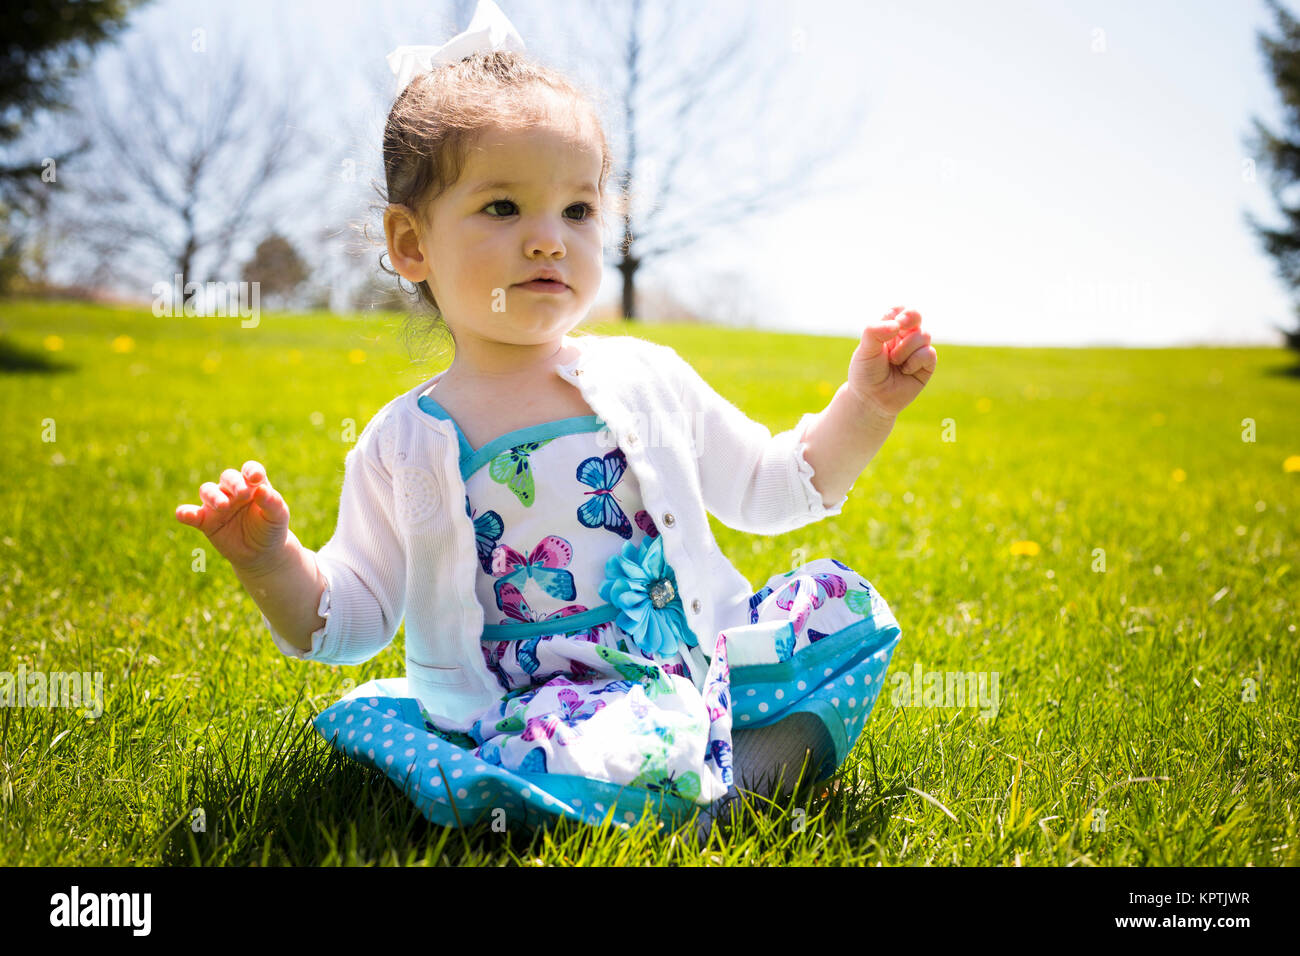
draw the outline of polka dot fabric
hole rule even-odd
[[[733,729],[771,725],[797,712],[817,716],[827,728],[834,745],[833,763],[819,768],[818,777],[829,776],[842,765],[858,739],[877,698],[901,632],[891,609],[867,579],[836,559],[818,559],[773,577],[750,598],[750,624],[725,630],[730,661],[730,681],[733,698]]]
[[[427,720],[418,700],[408,695],[405,678],[378,679],[362,685],[316,717],[314,727],[337,749],[387,775],[435,824],[456,827],[501,820],[536,826],[563,817],[598,825],[608,818],[616,826],[629,827],[646,814],[674,827],[717,799],[717,779],[731,785],[730,729],[771,725],[794,713],[812,713],[828,728],[836,752],[818,776],[829,776],[849,755],[876,700],[901,632],[888,606],[867,580],[836,559],[819,559],[770,578],[750,599],[749,621],[720,632],[714,647],[705,695],[686,693],[688,680],[642,666],[630,680],[602,646],[600,658],[589,656],[580,678],[590,681],[603,660],[613,669],[594,676],[600,686],[622,685],[608,699],[623,698],[630,711],[655,705],[697,735],[709,727],[708,738],[699,737],[720,771],[712,787],[682,788],[669,779],[642,785],[610,782],[612,767],[588,767],[584,774],[540,772],[493,762],[512,733],[475,725],[470,734],[444,730]],[[502,699],[502,714],[508,716],[511,701],[527,695],[535,710],[565,714],[557,694],[574,689],[562,675],[552,703],[536,689]]]

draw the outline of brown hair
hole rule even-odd
[[[600,205],[598,215],[606,232],[615,220],[620,196],[610,197],[606,185],[612,166],[611,152],[591,94],[557,71],[510,51],[477,52],[452,65],[441,65],[416,76],[399,95],[389,113],[382,142],[386,189],[379,193],[384,204],[402,204],[418,214],[428,204],[456,183],[464,167],[470,141],[487,126],[517,131],[546,121],[576,130],[598,146],[603,157],[598,185]],[[420,331],[451,335],[427,281],[420,281],[411,291],[432,313]],[[384,261],[386,250],[380,254],[380,269],[402,280]],[[408,334],[421,317],[413,313],[407,326]]]

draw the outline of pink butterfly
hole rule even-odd
[[[561,725],[561,719],[552,713],[539,718],[535,717],[528,719],[524,730],[521,735],[522,740],[537,740],[543,735],[548,739],[552,738],[555,732]]]
[[[495,587],[498,607],[502,607],[502,588],[507,584],[521,585],[531,577],[546,593],[561,600],[573,600],[576,594],[572,573],[563,569],[571,562],[573,553],[571,545],[562,537],[550,535],[543,538],[527,557],[506,544],[500,544],[493,550],[491,558],[491,573],[498,578]]]
[[[843,597],[847,592],[847,584],[841,576],[830,573],[819,573],[812,575],[798,575],[792,583],[787,585],[775,599],[776,606],[784,610],[795,609],[794,630],[797,633],[801,631],[811,610],[821,607],[827,597]]]
[[[584,704],[577,692],[565,689],[557,695],[564,709],[567,720],[571,724],[578,721],[588,719],[601,709],[606,706],[606,702],[602,700],[596,700],[590,712],[583,714]]]
[[[572,604],[550,613],[542,615],[532,610],[518,588],[513,584],[503,583],[498,590],[501,609],[508,615],[508,619],[503,619],[500,624],[509,624],[511,619],[518,622],[533,623],[552,620],[585,612],[589,609],[579,604]]]

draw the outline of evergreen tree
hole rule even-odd
[[[1262,225],[1246,212],[1246,220],[1262,241],[1264,247],[1277,263],[1279,277],[1293,290],[1300,290],[1300,202],[1287,203],[1282,193],[1300,182],[1300,23],[1274,0],[1264,0],[1276,18],[1280,37],[1271,37],[1260,31],[1257,41],[1284,106],[1285,133],[1281,136],[1274,135],[1256,118],[1251,118],[1255,133],[1247,145],[1256,160],[1270,169],[1270,191],[1286,221],[1285,228],[1274,230]],[[1300,350],[1300,326],[1290,331],[1282,330],[1289,348]],[[1300,305],[1294,313],[1300,321]]]
[[[48,203],[50,189],[58,186],[57,169],[67,160],[89,147],[87,141],[49,156],[14,156],[14,148],[24,133],[26,123],[41,112],[66,110],[67,83],[86,63],[96,46],[114,38],[139,0],[24,0],[0,5],[0,139],[0,294],[10,290],[22,279],[22,266]]]
[[[22,0],[0,6],[0,87],[0,148],[8,149],[24,132],[24,123],[39,112],[65,109],[66,83],[85,65],[97,44],[114,38],[139,0]],[[43,168],[41,158],[15,159],[7,155],[0,162],[0,202],[8,202],[29,181],[39,182]]]

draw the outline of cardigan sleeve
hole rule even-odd
[[[794,427],[773,436],[767,427],[751,419],[709,385],[693,367],[668,346],[664,346],[665,358],[674,370],[684,407],[691,417],[702,493],[706,509],[727,526],[743,532],[774,534],[790,531],[829,516],[840,514],[848,494],[828,506],[811,481],[815,471],[805,458],[805,432],[816,413],[805,413]]]
[[[317,611],[327,623],[311,635],[310,651],[295,647],[277,634],[263,614],[263,621],[271,633],[274,643],[286,656],[336,665],[359,664],[375,656],[391,642],[405,611],[406,557],[402,538],[397,529],[392,478],[374,452],[374,443],[365,432],[345,457],[345,471],[336,529],[332,537],[314,555],[326,585]]]

